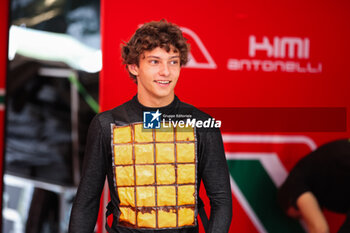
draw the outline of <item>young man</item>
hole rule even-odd
[[[211,213],[207,228],[207,233],[228,233],[232,214],[231,193],[228,170],[219,128],[206,128],[194,127],[190,124],[182,127],[158,122],[161,128],[149,129],[143,122],[145,114],[151,114],[150,122],[156,123],[160,115],[174,119],[178,116],[183,120],[203,121],[210,119],[210,116],[179,100],[173,92],[180,74],[181,66],[186,64],[189,47],[178,27],[165,21],[147,23],[137,30],[128,43],[122,46],[123,61],[131,77],[137,85],[137,95],[131,100],[113,109],[97,115],[90,125],[82,177],[72,211],[69,229],[71,233],[92,233],[97,219],[100,197],[106,176],[108,180],[111,199],[106,216],[113,213],[113,222],[111,227],[107,226],[108,232],[128,233],[133,232],[156,232],[179,233],[198,232],[197,217],[202,208],[198,194],[201,180],[203,180],[211,206]]]

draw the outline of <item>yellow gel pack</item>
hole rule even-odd
[[[135,123],[127,126],[120,126],[112,125],[112,145],[114,174],[114,178],[118,195],[120,202],[119,206],[120,212],[119,221],[118,225],[141,229],[160,229],[188,227],[197,225],[196,217],[197,209],[197,189],[196,164],[197,160],[196,149],[196,137],[194,128],[176,128],[163,126],[159,129],[143,129],[143,123]]]

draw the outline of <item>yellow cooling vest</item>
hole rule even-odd
[[[196,175],[197,166],[196,137],[195,130],[191,128],[170,127],[166,128],[162,126],[161,129],[143,129],[143,123],[135,123],[127,126],[120,126],[112,125],[112,145],[115,186],[120,201],[119,208],[120,209],[119,224],[125,226],[136,228],[158,229],[171,228],[180,228],[188,226],[195,226],[197,223],[195,216],[197,211],[197,180]]]

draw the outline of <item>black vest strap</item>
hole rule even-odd
[[[110,201],[107,206],[107,210],[105,216],[106,214],[106,219],[105,228],[107,231],[107,232],[111,233],[115,232],[108,224],[108,217],[112,214],[117,217],[119,216],[118,213],[118,212],[117,208],[113,205],[112,201]],[[113,226],[113,223],[112,224]]]
[[[198,196],[198,212],[202,222],[203,227],[206,233],[207,231],[208,233],[209,220],[204,208],[204,204],[202,200]]]
[[[203,227],[206,233],[207,231],[208,233],[208,227],[209,221],[205,211],[204,206],[200,208],[199,209],[199,213],[202,223]]]

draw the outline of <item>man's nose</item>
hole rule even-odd
[[[167,63],[162,63],[160,69],[159,74],[163,76],[169,76],[170,73],[169,68]]]

